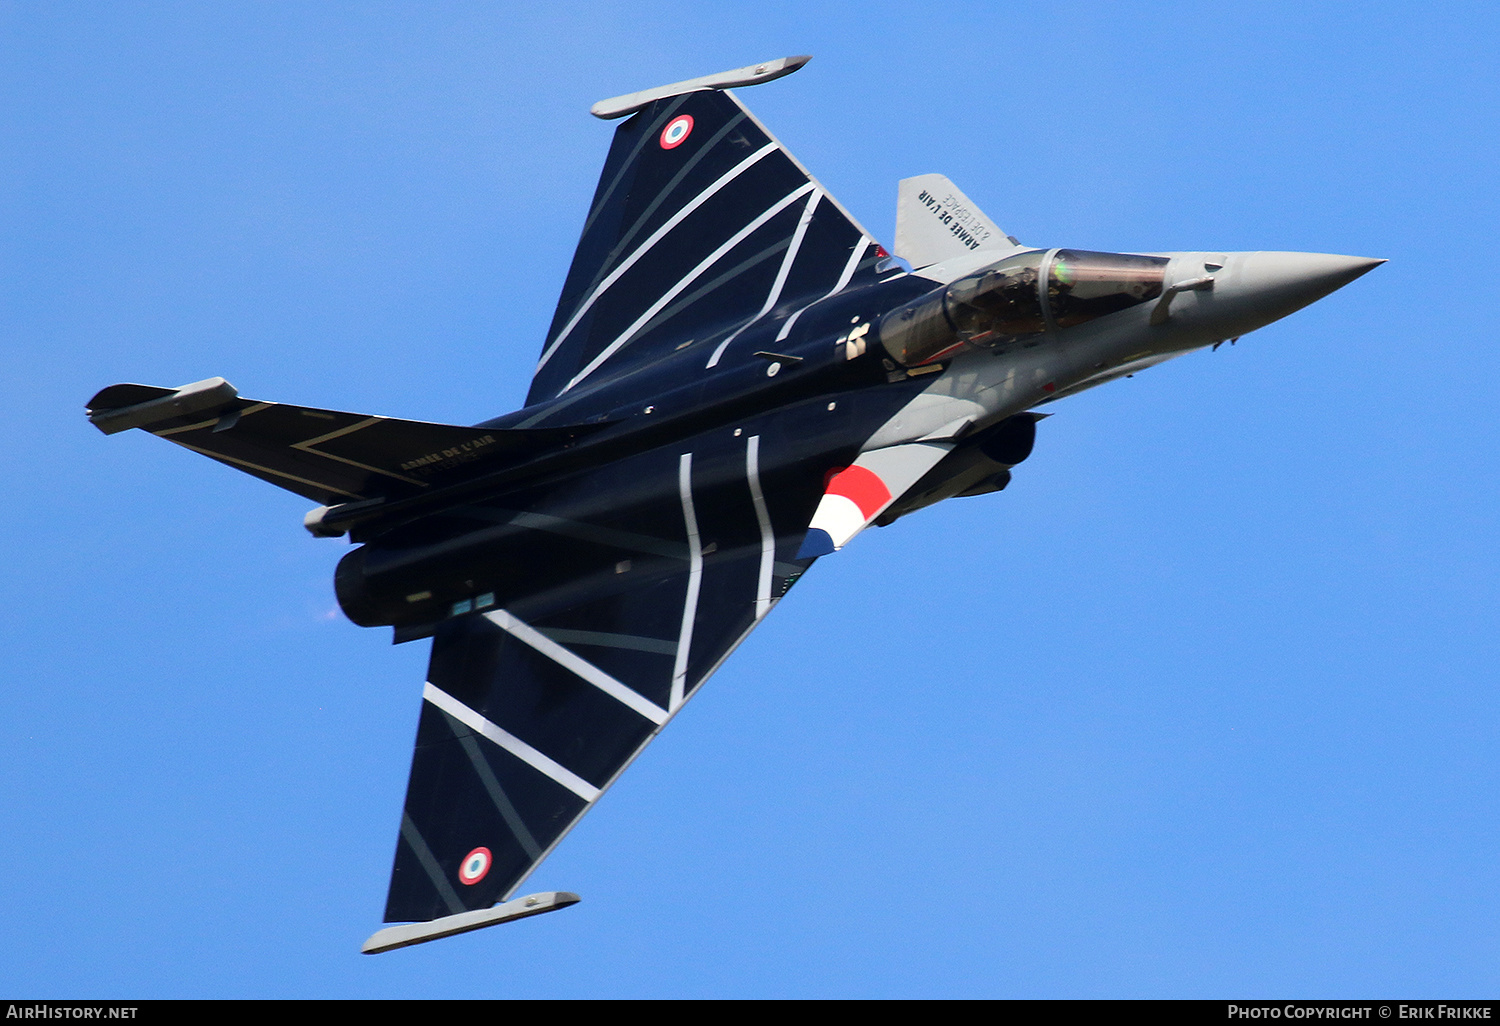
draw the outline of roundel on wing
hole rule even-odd
[[[686,140],[692,131],[694,123],[691,115],[683,114],[671,120],[664,128],[659,139],[660,146],[664,149],[673,149]]]
[[[475,885],[486,876],[492,864],[492,853],[487,847],[477,847],[466,855],[460,866],[458,875],[461,882],[466,885]]]

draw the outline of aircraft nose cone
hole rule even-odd
[[[1232,334],[1249,331],[1283,317],[1326,296],[1386,261],[1382,259],[1329,254],[1294,252],[1247,252],[1238,255],[1224,281],[1214,287],[1213,304],[1219,315],[1234,322]]]
[[[1282,316],[1322,298],[1386,261],[1382,259],[1328,254],[1293,252],[1254,252],[1244,254],[1239,267],[1238,284],[1247,291],[1258,295],[1263,303],[1286,307]]]

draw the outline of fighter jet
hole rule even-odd
[[[789,75],[808,60],[797,56],[606,100],[591,112],[618,125],[523,408],[474,426],[409,421],[245,399],[221,377],[173,388],[118,383],[88,401],[88,418],[107,435],[137,427],[319,503],[303,521],[314,536],[352,541],[333,581],[341,609],[358,626],[393,628],[395,643],[433,639],[384,920],[362,950],[379,952],[560,908],[579,900],[567,891],[515,896],[530,874],[810,567],[862,533],[942,500],[1000,491],[1031,452],[1044,405],[1183,354],[1239,337],[1332,293],[1383,260],[1294,252],[1110,253],[1019,244],[938,173],[902,180],[890,253],[809,173],[729,91]]]

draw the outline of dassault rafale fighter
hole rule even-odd
[[[579,899],[566,891],[514,896],[536,867],[818,558],[839,551],[870,525],[884,525],[940,500],[1000,491],[1032,449],[1041,405],[1257,329],[1333,292],[1383,261],[1296,252],[1109,253],[1019,244],[943,176],[931,173],[900,182],[895,239],[888,253],[728,91],[791,74],[808,60],[797,56],[599,102],[591,112],[618,125],[523,408],[473,427],[401,420],[252,400],[218,377],[173,389],[118,383],[88,401],[90,421],[107,434],[137,427],[319,503],[304,519],[310,533],[357,543],[336,567],[338,604],[356,625],[393,627],[395,643],[433,639],[384,920],[363,950],[379,952],[561,908]]]

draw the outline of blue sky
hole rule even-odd
[[[1324,4],[826,4],[26,3],[0,2],[0,301],[6,683],[0,695],[0,992],[39,997],[1028,996],[1493,996],[1500,987],[1495,285],[1488,264],[1497,224],[1497,20],[1490,5]],[[1392,262],[1309,309],[1241,340],[1057,404],[1009,490],[928,509],[823,560],[530,881],[584,897],[561,913],[374,958],[357,953],[381,917],[427,649],[354,627],[336,613],[329,580],[344,543],[309,539],[299,524],[307,502],[136,432],[105,439],[81,415],[86,398],[117,380],[173,385],[222,374],[249,397],[466,424],[519,406],[610,137],[586,108],[602,97],[796,52],[815,55],[805,70],[742,97],[866,227],[889,242],[899,177],[941,171],[1024,243],[1108,250],[1293,249],[1387,257]]]

